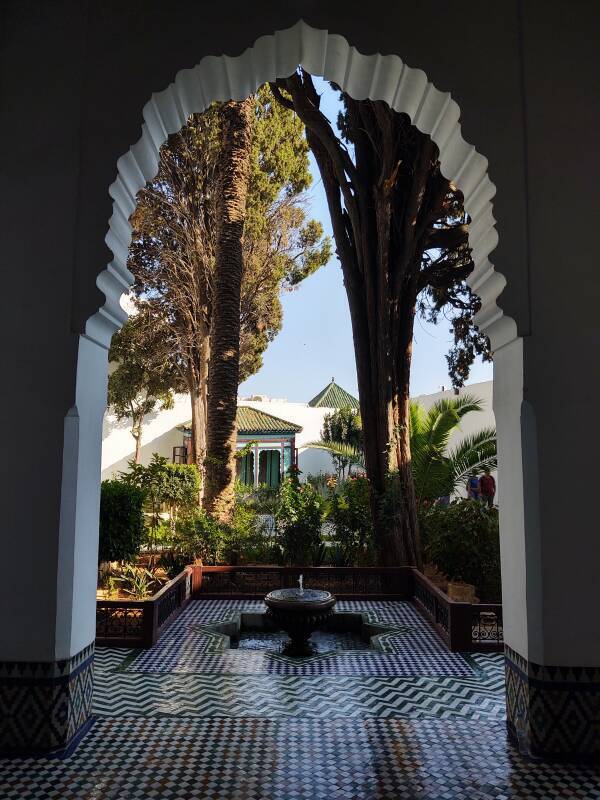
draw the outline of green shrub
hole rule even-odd
[[[206,565],[215,565],[220,561],[224,537],[224,527],[206,511],[200,509],[183,518],[177,523],[173,543],[173,551],[180,559],[183,566],[190,564],[199,559]]]
[[[227,564],[236,565],[242,560],[246,561],[251,560],[250,550],[255,547],[257,530],[257,514],[253,507],[239,503],[235,506],[231,522],[223,527],[223,539],[222,556]]]
[[[256,487],[251,487],[236,481],[235,489],[236,497],[236,505],[241,505],[252,508],[258,514],[269,514],[274,515],[278,506],[279,498],[278,489],[271,487],[266,484],[260,484]]]
[[[476,586],[481,600],[489,602],[499,602],[501,597],[500,582],[500,560],[498,515],[496,509],[489,509],[477,501],[463,499],[454,502],[446,507],[435,505],[423,510],[420,515],[420,523],[423,539],[427,542],[425,551],[427,559],[435,564],[452,581],[462,581]]]
[[[101,492],[99,530],[99,562],[106,561],[128,561],[133,560],[138,556],[144,532],[144,518],[143,514],[144,492],[136,486],[129,485],[118,480],[102,481]]]
[[[332,553],[332,559],[337,566],[362,566],[374,563],[375,554],[369,483],[365,477],[350,477],[339,486],[337,492],[331,492],[327,507],[326,518],[334,527],[334,545],[335,549]]]
[[[165,582],[163,578],[161,578],[154,572],[144,567],[137,566],[132,564],[123,564],[119,569],[113,570],[110,576],[113,582],[113,586],[116,583],[120,591],[131,596],[132,599],[145,599],[150,597],[158,591]]]
[[[276,524],[284,562],[291,565],[307,565],[320,561],[322,556],[321,539],[322,515],[324,500],[311,484],[300,484],[297,470],[290,470],[279,490],[279,507],[276,513]]]
[[[160,499],[168,508],[171,524],[174,529],[180,514],[187,512],[198,506],[200,485],[198,469],[195,465],[168,463],[164,465],[164,480]]]
[[[148,545],[152,550],[157,541],[163,521],[160,516],[162,509],[167,508],[169,515],[169,524],[173,535],[180,516],[189,512],[198,505],[200,484],[198,471],[195,465],[172,464],[164,457],[154,452],[151,462],[147,466],[130,461],[128,465],[130,471],[119,473],[122,482],[140,489],[145,493],[147,512],[150,518],[148,533]]]

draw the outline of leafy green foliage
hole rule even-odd
[[[494,428],[486,428],[464,439],[448,453],[448,446],[451,435],[460,425],[461,420],[467,413],[482,411],[482,402],[468,393],[460,397],[440,399],[427,411],[417,402],[410,403],[410,436],[413,478],[417,503],[430,502],[440,497],[449,496],[464,482],[472,471],[479,472],[486,468],[495,469],[497,465],[496,432]]]
[[[362,566],[374,564],[375,553],[373,535],[373,526],[370,502],[370,492],[368,480],[363,477],[351,477],[340,485],[339,492],[332,492],[327,505],[326,520],[332,524],[335,532],[335,544],[337,548],[336,561],[340,566]]]
[[[461,499],[445,507],[435,505],[420,511],[420,526],[427,559],[435,564],[452,581],[460,581],[475,585],[482,600],[489,602],[500,602],[500,578],[499,524],[497,511],[486,507],[477,501]]]
[[[177,564],[183,566],[199,561],[204,564],[211,565],[219,563],[224,537],[224,530],[222,525],[206,511],[199,509],[178,522],[173,540],[173,552],[178,559]]]
[[[236,504],[230,522],[222,526],[223,530],[222,555],[226,563],[235,565],[239,563],[256,529],[256,512],[251,508],[240,504]]]
[[[348,455],[344,455],[342,450],[330,451],[339,476],[343,480],[347,468],[356,463],[353,452],[362,450],[362,425],[360,415],[354,408],[347,406],[339,409],[330,414],[325,414],[321,435],[322,441],[329,443],[338,443],[348,448]]]
[[[330,453],[333,459],[338,459],[338,463],[343,460],[351,466],[358,466],[364,469],[365,465],[364,454],[362,450],[352,445],[334,441],[325,441],[321,440],[306,443],[305,447],[324,450]]]
[[[101,490],[99,532],[99,562],[106,561],[125,561],[135,559],[139,553],[144,533],[144,525],[143,506],[145,494],[142,490],[135,486],[127,484],[117,480],[102,481]]]
[[[493,470],[497,468],[496,432],[494,428],[486,428],[462,439],[459,444],[448,452],[448,447],[451,436],[467,413],[482,411],[482,402],[468,393],[459,397],[441,399],[428,410],[413,400],[410,404],[410,441],[413,479],[417,504],[431,502],[440,497],[452,495],[466,480],[469,474],[482,472],[486,468]],[[347,463],[364,468],[365,464],[362,446],[334,440],[311,442],[307,446],[328,451],[336,459],[345,459]]]
[[[122,592],[131,596],[132,599],[145,599],[150,597],[157,592],[166,581],[155,572],[141,566],[125,563],[111,573],[112,585],[117,587]]]
[[[322,515],[324,501],[318,492],[308,483],[300,484],[298,477],[298,471],[290,469],[279,490],[279,506],[276,513],[277,529],[285,563],[293,565],[309,565],[322,556],[320,551]]]
[[[199,489],[199,475],[195,465],[172,464],[165,458],[154,452],[151,462],[147,466],[129,461],[129,471],[120,474],[122,483],[139,488],[143,491],[149,508],[151,517],[150,534],[150,546],[156,542],[158,532],[162,523],[160,516],[162,508],[167,506],[170,517],[171,529],[174,530],[177,520],[181,513],[187,512],[197,505]]]

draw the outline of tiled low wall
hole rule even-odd
[[[567,758],[597,761],[600,757],[600,668],[589,667],[545,666],[529,661],[507,646],[505,652],[507,708],[507,723],[509,734],[524,754],[553,759]]]

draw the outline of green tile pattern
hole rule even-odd
[[[308,406],[318,408],[335,408],[337,409],[348,406],[355,409],[359,409],[359,400],[341,387],[332,380],[325,388],[309,401]]]
[[[280,434],[290,434],[302,431],[302,426],[296,424],[282,419],[261,410],[246,406],[238,406],[236,416],[237,434],[267,433]]]

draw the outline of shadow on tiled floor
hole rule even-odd
[[[449,652],[408,603],[340,603],[340,610],[365,610],[381,622],[400,624],[404,630],[385,653],[343,651],[304,665],[273,659],[261,652],[211,652],[210,637],[201,633],[202,624],[226,617],[241,607],[260,607],[240,601],[203,601],[191,604],[156,647],[144,653],[99,649],[96,661],[95,726],[72,756],[65,760],[39,759],[0,761],[0,799],[29,800],[33,798],[145,800],[151,798],[242,800],[338,800],[368,798],[436,800],[547,800],[600,800],[600,770],[563,765],[552,766],[522,759],[505,740],[503,664],[500,656],[463,657]]]

